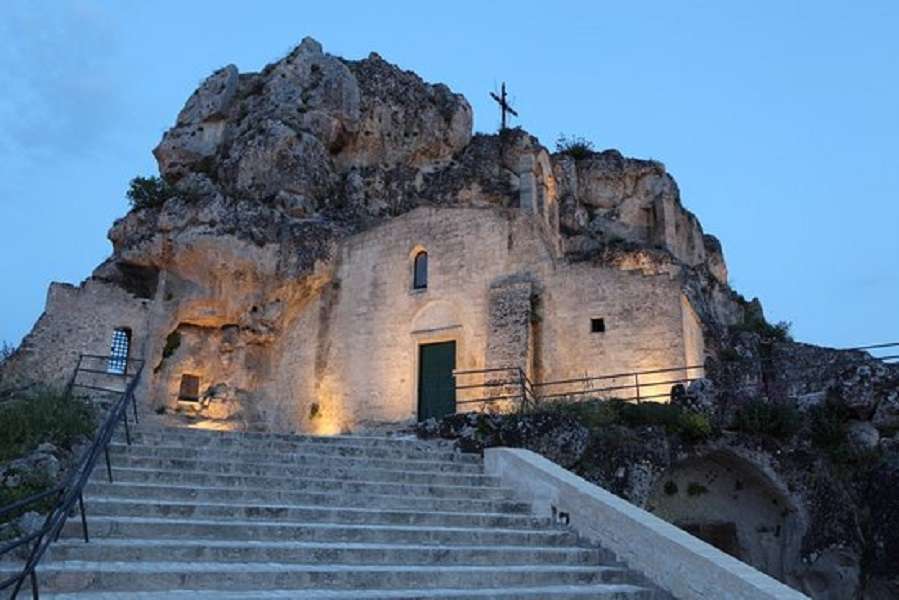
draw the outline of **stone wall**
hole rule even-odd
[[[88,278],[81,286],[52,282],[48,291],[45,310],[16,353],[4,364],[0,379],[4,386],[15,387],[17,378],[61,387],[69,380],[78,362],[79,354],[109,355],[114,329],[119,328],[131,328],[130,357],[143,358],[147,335],[146,327],[151,301],[134,296],[118,285]],[[91,364],[90,368],[105,369],[103,364]]]
[[[510,210],[463,208],[421,208],[349,239],[342,248],[331,286],[287,328],[283,345],[275,354],[282,357],[272,371],[276,380],[269,398],[293,398],[298,429],[323,432],[339,431],[365,421],[398,421],[415,418],[417,411],[418,346],[423,343],[456,341],[458,369],[478,369],[487,366],[534,366],[532,376],[544,379],[683,365],[686,360],[684,341],[685,316],[680,284],[675,277],[568,263],[557,256],[538,219]],[[421,249],[429,253],[428,289],[412,290],[412,260]],[[604,333],[591,333],[592,317],[603,317],[607,328]],[[473,391],[459,396],[458,400],[471,399]]]

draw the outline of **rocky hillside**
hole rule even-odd
[[[576,403],[548,403],[524,417],[472,413],[420,424],[419,436],[453,439],[463,451],[476,452],[491,446],[525,447],[541,453],[583,477],[672,522],[818,600],[885,600],[899,597],[899,393],[899,365],[886,364],[862,352],[837,351],[784,340],[776,341],[750,332],[736,332],[723,339],[724,357],[708,361],[708,378],[697,381],[668,405],[638,405],[580,397]]]

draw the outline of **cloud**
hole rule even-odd
[[[93,2],[73,1],[48,3],[5,0],[0,11],[0,124],[0,152],[26,160],[42,160],[61,154],[89,154],[114,130],[116,119],[123,114],[123,97],[116,83],[116,60],[121,47],[109,15]]]

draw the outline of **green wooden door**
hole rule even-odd
[[[422,421],[431,418],[439,418],[456,412],[455,388],[453,374],[455,367],[455,341],[420,345],[419,352],[418,419]]]

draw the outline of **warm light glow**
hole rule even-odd
[[[341,382],[332,377],[326,377],[322,379],[317,395],[318,410],[315,416],[309,415],[308,426],[314,435],[325,436],[332,436],[340,434],[345,428],[345,421],[343,413],[343,398]]]
[[[235,423],[216,420],[205,420],[188,425],[189,429],[209,430],[218,431],[236,431],[238,429]]]
[[[314,421],[314,434],[322,436],[331,436],[338,435],[341,431],[340,423],[334,419],[326,417],[322,417]]]

